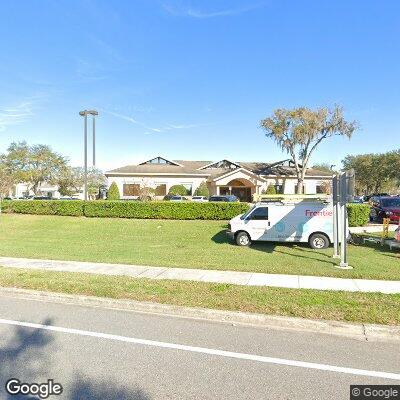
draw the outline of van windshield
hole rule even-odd
[[[243,214],[240,218],[242,220],[246,219],[249,214],[253,211],[256,206],[255,205],[251,207],[247,212]]]

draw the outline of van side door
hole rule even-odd
[[[263,238],[270,227],[270,223],[268,219],[268,206],[261,206],[255,208],[246,218],[245,223],[247,232],[248,232],[252,240],[263,240]]]

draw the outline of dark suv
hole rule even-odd
[[[371,208],[370,217],[371,221],[382,222],[383,218],[389,218],[391,222],[395,222],[398,223],[400,218],[400,197],[395,197],[386,196],[382,197],[370,197]]]
[[[209,199],[210,202],[237,202],[240,200],[234,195],[217,195],[215,196],[211,196]]]

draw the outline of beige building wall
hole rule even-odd
[[[107,178],[108,182],[108,188],[114,181],[117,185],[122,199],[136,198],[136,196],[124,196],[123,188],[124,184],[145,184],[151,187],[155,187],[159,185],[166,184],[166,194],[172,186],[177,185],[192,185],[192,194],[197,189],[201,182],[205,181],[207,177],[185,176],[166,176],[160,175],[156,176],[146,175],[138,175],[136,176],[128,176],[120,177],[122,176],[114,177],[110,176]]]

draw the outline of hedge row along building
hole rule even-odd
[[[283,160],[275,163],[253,162],[234,162],[225,159],[217,162],[205,161],[170,160],[159,156],[135,165],[130,165],[105,172],[109,187],[113,181],[117,184],[121,195],[123,199],[137,198],[141,187],[145,184],[154,188],[156,196],[160,198],[166,195],[171,187],[175,185],[182,185],[187,189],[187,193],[190,197],[202,182],[206,182],[211,195],[221,195],[232,194],[237,196],[242,201],[251,202],[253,194],[260,194],[267,190],[268,185],[273,185],[278,193],[291,194],[295,193],[297,182],[294,165],[291,160]],[[306,172],[304,187],[304,192],[310,194],[323,193],[331,181],[331,173],[315,170],[310,168]]]

